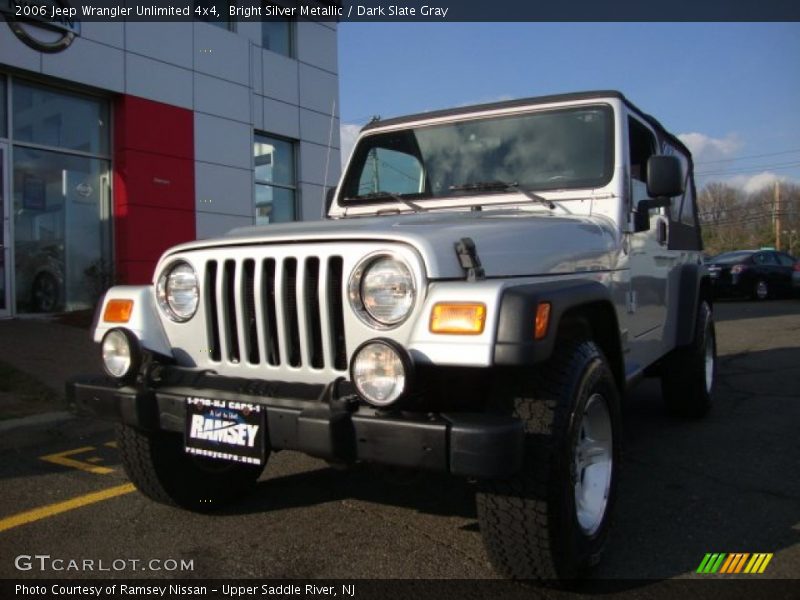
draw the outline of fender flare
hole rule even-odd
[[[711,303],[710,284],[710,277],[704,264],[686,263],[681,268],[678,280],[677,307],[675,315],[675,347],[685,346],[691,343],[694,338],[697,312],[701,296]]]
[[[606,303],[613,308],[613,303],[610,291],[606,286],[596,281],[586,280],[563,281],[529,284],[507,288],[503,291],[497,323],[497,332],[493,355],[495,365],[521,365],[532,364],[546,360],[552,355],[560,322],[564,314],[571,309],[598,303]],[[537,307],[540,302],[549,302],[551,306],[549,324],[545,337],[539,341],[534,339],[534,321]]]

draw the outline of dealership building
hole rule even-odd
[[[340,176],[336,23],[307,21],[232,22],[94,22],[51,24],[16,21],[5,12],[0,23],[0,316],[89,308],[110,282],[137,284],[149,282],[159,254],[176,243],[220,235],[234,227],[321,218],[325,189]]]

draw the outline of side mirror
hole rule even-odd
[[[639,201],[635,209],[634,218],[634,232],[646,231],[650,229],[650,220],[649,211],[654,208],[668,207],[671,203],[671,197],[683,194],[684,190],[684,179],[680,162],[676,156],[655,155],[648,158],[647,169],[647,190],[650,198]]]
[[[648,158],[647,169],[647,187],[648,195],[652,198],[668,198],[683,194],[684,190],[684,179],[680,162],[676,156],[655,155]]]
[[[324,213],[323,218],[327,218],[336,192],[336,187],[332,187],[327,190],[325,197],[325,209]]]

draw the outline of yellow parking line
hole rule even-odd
[[[40,457],[41,460],[68,467],[96,474],[111,474],[114,470],[107,467],[99,466],[68,457],[75,455],[95,450],[94,446],[89,446]]]
[[[0,520],[0,532],[76,509],[135,491],[134,485],[130,483],[121,485],[76,497],[65,501],[44,506],[13,515]]]

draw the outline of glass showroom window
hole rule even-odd
[[[290,141],[256,133],[254,144],[255,178],[255,220],[257,225],[292,221],[296,220],[296,191],[295,144]]]
[[[109,126],[109,107],[104,100],[60,91],[16,80],[12,84],[12,142],[14,146],[12,172],[14,235],[14,286],[18,312],[47,312],[91,308],[111,279],[110,246]]]
[[[291,20],[278,17],[270,17],[269,20],[262,21],[262,47],[269,50],[292,58],[294,54],[294,26]]]

